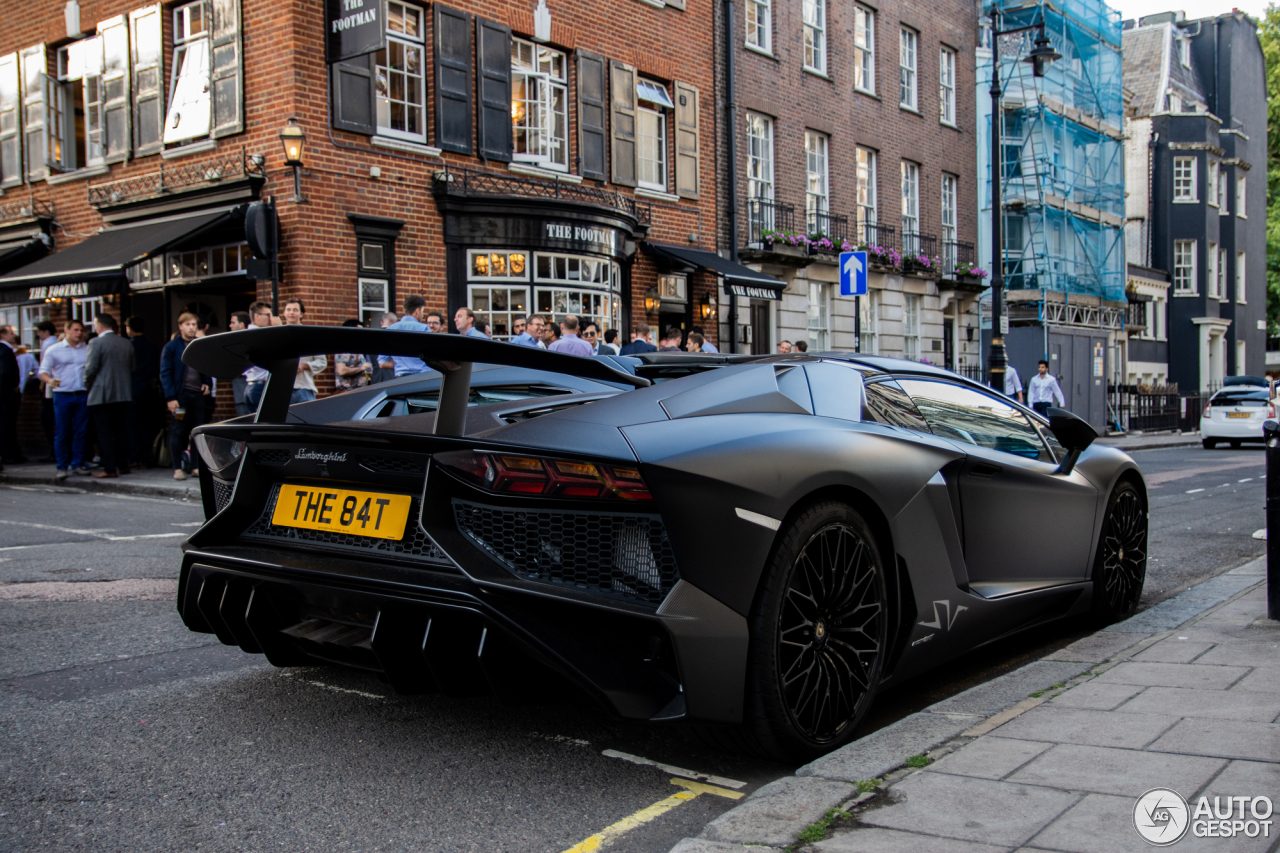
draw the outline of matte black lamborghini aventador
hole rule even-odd
[[[1092,444],[1094,430],[1067,412],[1051,410],[1048,420],[947,371],[912,362],[847,354],[586,359],[457,336],[350,329],[284,327],[204,337],[186,349],[187,363],[227,380],[254,363],[273,371],[258,415],[201,428],[196,436],[206,523],[186,542],[177,603],[186,624],[284,666],[329,661],[379,672],[399,691],[489,692],[516,699],[574,684],[622,718],[698,723],[732,733],[736,743],[780,758],[810,758],[849,740],[879,689],[1012,632],[1075,613],[1112,621],[1136,609],[1147,566],[1147,495],[1141,472],[1125,453]],[[297,356],[333,350],[415,355],[439,371],[289,408]]]

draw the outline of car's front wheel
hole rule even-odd
[[[1202,447],[1207,450],[1215,449],[1217,444],[1216,440],[1205,438],[1207,439],[1202,439]]]
[[[807,508],[786,530],[770,562],[751,617],[751,647],[746,704],[746,730],[756,750],[780,760],[807,761],[848,742],[873,701],[884,660],[888,631],[885,567],[871,530],[859,513],[846,504],[830,502]]]
[[[1146,508],[1138,489],[1132,482],[1125,480],[1116,486],[1108,502],[1092,577],[1093,583],[1092,611],[1096,619],[1107,624],[1128,617],[1136,610],[1145,581],[1148,541],[1148,520]]]

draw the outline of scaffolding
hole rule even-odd
[[[1034,31],[1001,37],[997,46],[1002,84],[1001,159],[1004,275],[1010,290],[1037,290],[1088,295],[1113,302],[1125,300],[1124,215],[1121,67],[1121,27],[1119,15],[1097,0],[997,0],[1002,30],[1045,23],[1049,39],[1062,58],[1052,63],[1044,77],[1035,78],[1030,64],[1021,60],[1029,54]],[[979,86],[980,127],[990,133],[990,100],[982,96],[990,89],[990,36],[979,56]],[[982,173],[990,180],[990,136],[981,147]],[[984,212],[990,214],[990,183],[984,190]]]

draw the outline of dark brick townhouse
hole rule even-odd
[[[845,244],[885,249],[869,276],[870,296],[861,298],[861,350],[976,368],[978,343],[972,342],[979,280],[959,274],[973,258],[976,224],[974,53],[978,27],[976,5],[960,0],[937,0],[927,3],[734,0],[715,4],[722,47],[718,53],[717,143],[722,163],[718,184],[722,247],[736,248],[739,259],[786,282],[780,293],[756,292],[721,305],[722,337],[727,338],[732,314],[739,350],[772,351],[780,340],[807,339],[811,348],[854,349],[854,298],[840,297],[835,253]],[[826,237],[831,243],[805,244]]]
[[[713,13],[709,4],[656,0],[427,3],[393,0],[314,1],[202,0],[147,5],[135,0],[76,0],[10,8],[0,41],[0,321],[14,323],[28,343],[40,318],[90,317],[98,311],[143,316],[157,341],[169,338],[178,313],[192,308],[223,330],[229,313],[273,294],[244,241],[245,204],[274,197],[280,222],[280,298],[303,297],[308,324],[337,324],[348,318],[376,319],[415,292],[449,315],[466,304],[488,319],[496,338],[507,337],[513,314],[570,312],[625,331],[639,320],[704,326],[713,341],[716,277],[701,262],[715,251]],[[330,64],[325,35],[336,19],[344,37],[372,29],[377,49]],[[293,169],[285,163],[280,134],[292,117],[306,134],[297,199]]]

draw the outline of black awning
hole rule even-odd
[[[12,241],[0,242],[0,274],[11,271],[42,257],[47,253],[47,238],[42,234],[38,236],[26,236]]]
[[[700,268],[724,277],[727,291],[758,298],[779,299],[786,286],[784,282],[706,250],[649,242],[643,244],[660,258],[687,267]]]
[[[231,218],[237,208],[226,208],[218,210],[110,227],[66,249],[37,260],[0,277],[0,290],[59,285],[106,278],[123,279],[125,268],[138,261],[164,251],[173,245],[223,223]]]

